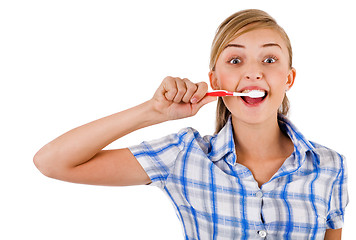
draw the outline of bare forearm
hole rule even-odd
[[[341,227],[340,229],[327,229],[325,235],[324,240],[341,240],[342,231]]]
[[[163,81],[151,100],[130,109],[111,115],[76,128],[58,137],[43,147],[34,157],[34,162],[38,169],[45,175],[50,177],[67,181],[95,184],[118,185],[127,185],[140,183],[144,184],[148,182],[149,178],[132,154],[125,149],[119,149],[102,154],[102,149],[114,141],[138,129],[166,121],[194,116],[202,106],[216,99],[215,97],[205,96],[208,88],[206,83],[200,83],[194,84],[187,79],[167,77]]]
[[[135,130],[162,122],[153,110],[149,101],[142,104],[124,111],[105,117],[76,128],[58,137],[43,147],[36,155],[34,160],[35,160],[36,165],[46,165],[45,168],[72,167],[77,166],[91,159],[96,154],[106,146],[112,142]]]

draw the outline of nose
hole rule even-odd
[[[259,64],[254,64],[252,63],[248,65],[245,72],[245,79],[248,80],[261,80],[263,75],[261,70],[258,65]]]
[[[249,74],[248,74],[244,77],[248,80],[258,80],[262,79],[262,75],[258,73],[251,73]]]

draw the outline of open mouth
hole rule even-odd
[[[265,98],[267,97],[268,93],[267,91],[261,90],[245,90],[241,92],[243,93],[247,93],[251,91],[259,91],[264,92],[264,96],[263,97],[253,98],[246,96],[241,96],[242,100],[249,105],[256,105],[264,101]]]

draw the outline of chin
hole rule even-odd
[[[242,122],[249,125],[259,125],[264,123],[270,118],[265,114],[252,114],[240,113],[236,114],[236,115],[232,113],[232,118],[233,118],[239,122]]]
[[[272,118],[275,119],[277,118],[278,108],[272,108],[269,101],[263,101],[256,104],[249,104],[245,102],[241,99],[236,99],[230,99],[225,102],[225,104],[231,113],[232,117],[239,122],[243,122],[250,125],[258,125],[267,122]]]

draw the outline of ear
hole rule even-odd
[[[214,70],[211,70],[208,75],[209,75],[210,85],[213,90],[219,90],[218,80],[217,79],[216,74]]]
[[[290,70],[290,71],[287,78],[286,87],[286,91],[288,91],[293,85],[295,80],[296,74],[296,69],[292,67]]]

